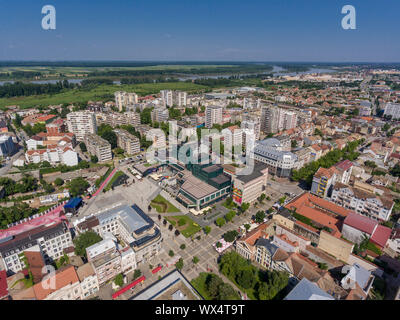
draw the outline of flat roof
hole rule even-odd
[[[218,191],[216,188],[193,176],[188,176],[186,180],[181,187],[181,189],[196,198],[199,199],[203,198]]]
[[[113,219],[119,218],[121,222],[122,222],[129,233],[138,233],[144,228],[148,227],[152,227],[154,223],[151,219],[146,217],[144,213],[135,205],[131,207],[126,205],[122,205],[117,207],[110,209],[97,215],[100,224],[104,224]]]
[[[129,300],[156,300],[166,293],[168,289],[175,287],[178,285],[182,285],[187,288],[191,295],[190,299],[203,300],[201,296],[192,286],[189,282],[179,271],[175,269],[175,270],[171,272],[136,295],[130,298]],[[171,300],[173,295],[178,289],[171,293]]]

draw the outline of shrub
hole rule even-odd
[[[121,274],[119,274],[115,277],[114,282],[117,286],[122,287],[124,283],[123,279],[123,275]]]

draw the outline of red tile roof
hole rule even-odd
[[[346,159],[346,160],[340,162],[335,165],[335,167],[340,169],[344,171],[346,171],[352,167],[353,165],[354,164],[350,161]]]
[[[387,242],[391,235],[391,231],[393,231],[389,228],[381,225],[378,225],[375,231],[370,240],[374,243],[383,248],[385,247]]]
[[[79,280],[75,270],[74,266],[70,266],[62,270],[57,271],[55,277],[55,288],[44,289],[41,282],[33,286],[36,297],[38,300],[42,300],[46,299],[49,295],[70,284],[71,284],[75,283],[80,281]]]
[[[375,229],[375,228],[378,224],[379,223],[375,221],[364,216],[354,213],[348,215],[344,221],[344,224],[369,234],[372,235]]]

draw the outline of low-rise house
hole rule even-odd
[[[42,282],[38,283],[33,286],[34,293],[37,300],[82,300],[82,292],[80,282],[77,274],[73,266],[68,266],[56,271],[55,275],[51,275],[42,280]]]
[[[366,300],[371,289],[375,276],[373,276],[371,272],[365,269],[361,266],[356,263],[351,266],[346,265],[342,269],[342,273],[348,273],[342,278],[341,283],[342,287],[347,290],[350,290],[347,300]]]
[[[81,288],[82,299],[88,298],[89,297],[95,294],[99,289],[99,284],[98,279],[94,270],[91,263],[87,263],[78,267],[76,270],[76,272],[80,282]]]

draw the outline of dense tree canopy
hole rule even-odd
[[[86,248],[87,248],[103,240],[102,239],[96,232],[91,231],[87,231],[87,232],[81,234],[73,240],[75,248],[75,254],[79,256],[86,257]]]

